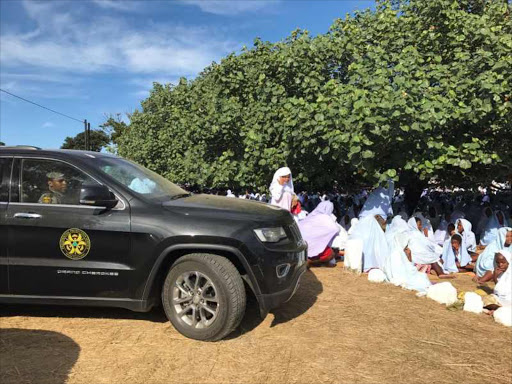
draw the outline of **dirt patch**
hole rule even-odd
[[[226,340],[215,343],[205,343],[186,339],[174,330],[159,307],[150,313],[134,313],[119,309],[19,306],[3,306],[0,310],[0,383],[163,383],[360,383],[510,383],[512,379],[512,329],[496,324],[490,316],[449,310],[433,301],[389,284],[371,284],[364,276],[357,276],[338,267],[315,269],[306,273],[295,297],[283,307],[263,320],[259,320],[254,303],[250,306],[240,328]],[[469,275],[460,275],[450,283],[465,291],[476,288]]]

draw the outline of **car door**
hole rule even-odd
[[[127,262],[130,252],[130,217],[128,203],[121,198],[117,207],[108,211],[100,207],[80,205],[79,196],[81,185],[99,183],[95,179],[71,163],[56,159],[24,157],[15,159],[13,167],[13,176],[11,184],[11,201],[7,207],[5,218],[8,228],[8,240],[10,293],[15,295],[43,297],[47,296],[72,297],[91,297],[107,299],[124,298],[134,294],[129,290],[129,279],[130,267]],[[62,178],[59,188],[57,178]],[[67,187],[62,188],[63,181]]]
[[[5,221],[9,198],[9,188],[11,172],[12,157],[0,157],[0,294],[4,294],[8,293],[8,268],[7,245],[7,227]]]

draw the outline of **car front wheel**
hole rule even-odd
[[[176,329],[185,336],[193,339],[209,341],[220,340],[233,331],[239,324],[245,312],[246,300],[246,295],[243,281],[236,267],[227,259],[221,256],[210,254],[189,254],[179,259],[173,264],[166,277],[162,291],[162,302],[166,315]]]

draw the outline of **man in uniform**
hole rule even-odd
[[[48,204],[65,204],[65,194],[67,190],[67,182],[63,174],[59,172],[51,172],[47,173],[49,192],[42,194],[38,201],[39,203]]]

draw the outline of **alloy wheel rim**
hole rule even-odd
[[[176,279],[172,292],[172,304],[180,321],[192,328],[197,329],[201,329],[208,328],[215,320],[219,312],[219,301],[217,295],[217,290],[210,278],[201,272],[195,271],[188,271],[183,273]]]

